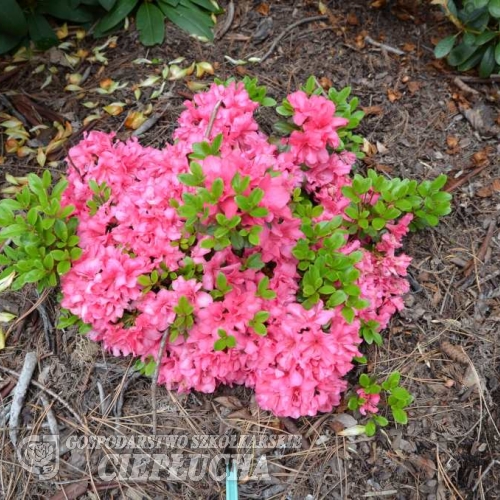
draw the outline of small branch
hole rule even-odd
[[[217,113],[223,101],[219,100],[215,105],[211,115],[209,121],[206,132],[205,133],[205,138],[209,138],[210,134],[211,134],[214,123],[217,116]]]
[[[472,95],[479,95],[480,93],[476,90],[472,88],[464,82],[462,78],[458,77],[454,78],[453,83],[463,91]]]
[[[461,186],[473,177],[478,174],[485,169],[491,165],[488,163],[486,164],[478,167],[471,172],[464,176],[460,177],[453,182],[448,185],[444,190],[444,191],[449,192],[451,192],[455,190],[459,187]]]
[[[59,435],[60,433],[58,425],[57,420],[53,411],[51,405],[45,396],[41,395],[40,399],[44,408],[46,418],[50,431],[52,435]]]
[[[9,436],[14,446],[17,446],[17,440],[19,421],[20,416],[24,403],[25,398],[34,372],[37,366],[38,361],[36,353],[33,351],[26,354],[22,370],[19,375],[16,374],[18,381],[13,393],[13,399],[10,413],[9,424]],[[4,368],[0,366],[1,370],[5,370]]]
[[[365,37],[365,42],[372,45],[382,49],[386,51],[387,52],[393,53],[397,55],[403,55],[407,54],[403,51],[394,47],[375,41],[375,40],[368,36]]]
[[[234,20],[235,8],[233,0],[231,0],[228,6],[226,11],[227,15],[223,25],[219,32],[216,35],[216,39],[218,40],[222,39],[227,32],[230,28]]]
[[[495,82],[500,82],[500,75],[496,74],[498,75],[490,75],[490,77],[486,78],[477,77],[471,76],[461,76],[460,78],[463,82],[472,83],[483,83],[487,84]]]
[[[301,19],[301,20],[297,21],[289,26],[276,38],[267,52],[261,57],[259,62],[262,63],[272,54],[281,40],[286,36],[294,29],[299,26],[310,22],[321,21],[325,21],[329,19],[327,15],[320,15]]]
[[[464,270],[464,274],[467,278],[473,271],[475,262],[482,262],[485,257],[495,231],[497,223],[496,219],[492,219],[490,222],[487,233],[484,239],[478,252],[477,256],[471,259]]]
[[[151,393],[152,399],[152,417],[153,435],[157,435],[157,402],[156,397],[158,380],[160,367],[163,356],[165,349],[168,336],[170,330],[166,329],[163,334],[160,345],[158,353],[157,362],[153,376],[152,383]]]
[[[63,398],[53,391],[40,383],[34,380],[28,381],[34,386],[43,391],[57,401],[71,413],[75,417],[79,424],[86,428],[86,426],[82,418]],[[23,373],[20,374],[12,370],[0,365],[0,370],[20,380],[23,375]]]

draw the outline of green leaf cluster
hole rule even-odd
[[[396,423],[407,424],[408,420],[407,414],[405,408],[413,402],[413,396],[404,388],[400,386],[400,372],[392,372],[389,376],[382,384],[382,388],[388,393],[387,403],[391,410],[392,415]]]
[[[257,335],[263,336],[267,335],[267,328],[265,324],[270,315],[270,313],[266,311],[259,311],[254,315],[253,319],[249,322],[249,326],[254,330]]]
[[[82,335],[88,333],[92,329],[91,325],[84,323],[78,316],[74,315],[68,310],[61,308],[60,311],[57,325],[57,329],[63,329],[71,327],[69,326],[74,326],[78,328],[78,333]]]
[[[92,199],[87,201],[87,206],[90,211],[90,215],[95,215],[100,207],[104,205],[108,202],[111,196],[111,189],[107,185],[105,181],[99,184],[94,180],[89,180],[89,186],[93,194]]]
[[[45,169],[42,178],[32,173],[28,175],[28,184],[17,194],[15,199],[3,199],[0,203],[0,242],[4,244],[0,256],[0,266],[4,266],[0,279],[15,271],[16,277],[12,284],[12,290],[18,290],[28,283],[36,283],[38,291],[58,285],[58,277],[69,271],[72,261],[80,258],[81,250],[78,246],[79,239],[76,232],[78,222],[76,218],[70,217],[74,210],[73,206],[62,207],[60,202],[62,193],[68,184],[65,180],[60,180],[51,190],[52,178],[50,172]]]
[[[500,0],[464,0],[458,4],[453,0],[448,0],[442,7],[445,13],[459,31],[443,39],[436,45],[434,53],[437,58],[447,58],[447,63],[461,71],[467,71],[478,67],[480,77],[488,77],[492,74],[498,74],[500,70]]]
[[[0,54],[10,51],[22,43],[32,40],[38,49],[45,50],[60,43],[49,21],[52,16],[59,20],[83,25],[89,29],[95,22],[94,33],[96,37],[107,35],[114,30],[121,28],[126,17],[135,14],[135,22],[141,43],[146,46],[161,44],[165,37],[165,19],[169,20],[187,32],[204,40],[213,41],[213,29],[215,25],[215,15],[223,12],[216,2],[208,0],[37,0],[2,0],[2,10],[9,15],[0,15]]]
[[[170,342],[174,342],[179,337],[180,333],[186,337],[189,329],[194,325],[194,307],[190,303],[186,296],[180,296],[178,303],[174,308],[174,312],[176,313],[176,317],[170,328],[169,338]]]
[[[219,338],[214,344],[214,351],[223,351],[227,349],[232,348],[236,346],[236,340],[234,336],[230,335],[223,329],[218,329],[218,334]]]
[[[352,203],[345,209],[345,213],[349,219],[344,222],[350,234],[358,234],[361,239],[369,236],[374,242],[379,239],[387,223],[392,221],[407,213],[411,213],[415,216],[410,225],[410,229],[414,230],[437,225],[440,217],[451,213],[451,194],[442,191],[447,179],[446,175],[442,174],[432,181],[427,180],[419,183],[415,180],[402,180],[398,178],[388,179],[372,170],[368,170],[366,178],[356,173],[351,186],[344,186],[341,191]],[[371,203],[376,195],[378,199],[375,204]]]
[[[137,371],[142,375],[149,377],[152,377],[155,371],[157,363],[152,356],[148,356],[145,360],[137,359],[133,365],[133,369]]]
[[[362,259],[362,253],[357,251],[346,255],[339,251],[346,243],[346,231],[340,227],[343,218],[339,216],[329,221],[314,223],[309,217],[303,217],[301,229],[306,237],[299,240],[292,251],[293,255],[299,260],[298,269],[302,276],[298,298],[306,309],[310,309],[322,299],[326,308],[332,308],[342,305],[342,313],[346,321],[350,322],[354,320],[355,313],[353,309],[362,309],[368,306],[368,302],[360,298],[360,289],[355,283],[361,273],[353,266]]]

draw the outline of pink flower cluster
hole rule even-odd
[[[366,415],[368,411],[368,413],[373,414],[378,412],[378,406],[377,406],[380,401],[380,394],[370,394],[366,393],[364,389],[360,388],[356,392],[358,396],[364,400],[364,401],[359,409],[359,411],[362,415]]]
[[[142,359],[157,358],[163,333],[172,326],[177,316],[175,309],[183,296],[193,308],[194,323],[187,333],[168,343],[159,367],[159,382],[179,391],[213,392],[219,384],[241,384],[254,388],[259,406],[280,416],[296,417],[330,411],[339,402],[347,384],[342,378],[353,368],[353,358],[358,355],[360,321],[375,320],[385,327],[393,313],[403,307],[401,295],[407,291],[406,270],[410,258],[396,254],[411,218],[407,216],[391,226],[373,252],[364,248],[360,241],[351,241],[350,251],[361,249],[364,258],[356,265],[362,272],[357,283],[370,306],[358,312],[353,322],[346,322],[339,306],[328,310],[321,301],[307,311],[299,301],[300,275],[292,249],[303,236],[301,222],[290,210],[291,195],[295,187],[302,187],[314,203],[325,207],[318,221],[340,215],[349,203],[340,188],[351,183],[349,173],[355,158],[350,152],[334,153],[339,143],[337,131],[347,120],[335,117],[335,105],[325,98],[296,92],[287,97],[295,112],[293,119],[299,128],[278,149],[260,129],[253,115],[258,105],[250,99],[242,84],[213,85],[208,92],[196,95],[179,118],[174,143],[160,150],[141,146],[136,139],[119,142],[110,134],[91,132],[69,152],[68,186],[63,202],[75,205],[83,254],[62,279],[63,306],[92,326],[91,338],[104,344],[114,355],[133,355]],[[188,173],[193,144],[211,140],[222,133],[220,153],[197,160],[203,170],[205,187],[210,190],[216,179],[222,179],[224,188],[217,203],[210,206],[205,225],[213,224],[218,214],[241,217],[240,229],[260,227],[259,244],[236,251],[231,246],[215,251],[201,245],[207,235],[196,235],[194,243],[183,247],[180,243],[186,236],[185,220],[177,213],[186,193],[197,193],[179,180],[179,174]],[[259,187],[264,193],[260,206],[267,209],[266,215],[255,217],[239,210],[231,180],[237,175],[250,178],[246,194]],[[86,205],[96,194],[88,186],[91,180],[109,187],[112,195],[100,203],[96,212]],[[139,277],[167,269],[172,277],[159,286],[147,288],[139,283]],[[267,335],[258,335],[251,324],[258,312],[267,311]],[[222,330],[235,339],[236,346],[219,351],[213,348]],[[214,295],[218,275],[224,274],[230,291],[221,296]],[[263,298],[258,292],[259,283],[267,276],[274,298]],[[202,272],[189,277],[182,275],[188,257]],[[266,266],[260,270],[244,265],[257,252]]]

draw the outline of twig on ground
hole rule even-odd
[[[43,302],[37,305],[37,310],[42,320],[44,333],[46,342],[48,347],[48,352],[53,351],[53,344],[52,339],[53,327],[44,305]]]
[[[219,100],[215,105],[213,110],[212,111],[207,128],[204,137],[208,139],[212,131],[215,120],[217,116],[217,113],[223,101]]]
[[[475,266],[475,262],[482,262],[486,255],[495,231],[497,223],[496,218],[493,218],[490,222],[485,238],[482,243],[476,257],[470,260],[464,270],[464,276],[468,277],[472,272]]]
[[[27,310],[19,317],[14,321],[12,323],[5,335],[7,337],[14,328],[16,327],[36,309],[45,299],[51,292],[51,288],[46,288],[36,302]]]
[[[489,78],[485,78],[470,76],[461,76],[460,78],[463,82],[474,83],[491,83],[500,81],[500,75],[490,75],[490,77]]]
[[[44,408],[46,418],[50,431],[52,435],[59,435],[60,433],[58,424],[54,413],[52,409],[51,405],[45,396],[40,395],[40,399]]]
[[[57,401],[69,411],[73,415],[80,425],[86,429],[87,427],[82,418],[63,398],[53,391],[38,382],[34,380],[30,380],[30,383],[39,389],[40,389]],[[22,375],[12,370],[0,365],[0,370],[18,379],[20,379]]]
[[[444,191],[448,192],[452,192],[465,183],[473,177],[481,172],[491,165],[490,164],[486,164],[478,167],[471,172],[466,175],[460,177],[453,182],[448,185],[444,190]]]
[[[463,91],[470,94],[474,95],[478,95],[481,93],[476,90],[472,88],[468,85],[459,77],[455,77],[452,82]]]
[[[273,42],[271,46],[267,52],[261,57],[259,62],[262,63],[272,54],[281,40],[286,36],[294,29],[299,26],[311,22],[320,21],[324,21],[330,18],[326,15],[317,15],[319,16],[314,16],[301,19],[293,23],[284,30]]]
[[[108,412],[109,408],[109,402],[105,400],[107,400],[108,396],[106,396],[104,390],[100,381],[97,381],[96,383],[99,394],[101,414],[104,416],[106,416]]]
[[[228,5],[226,11],[227,16],[220,30],[216,35],[216,39],[218,40],[222,39],[227,32],[230,28],[234,20],[235,8],[233,0],[231,0]]]
[[[398,490],[383,490],[385,491],[381,491],[369,492],[362,495],[365,498],[369,498],[383,496],[389,496],[396,495],[398,494]]]
[[[168,327],[164,332],[161,341],[158,353],[156,365],[152,380],[151,394],[152,398],[152,421],[153,435],[155,436],[157,433],[157,402],[156,398],[158,379],[159,375],[159,371],[165,348],[169,333]]]
[[[367,35],[365,38],[365,42],[369,44],[382,49],[386,51],[387,52],[393,53],[397,55],[404,55],[407,53],[402,50],[396,48],[376,41]]]
[[[475,492],[479,485],[482,481],[483,479],[488,473],[495,464],[496,464],[500,465],[500,460],[493,460],[482,473],[480,476],[472,489],[473,492]]]
[[[26,354],[22,370],[18,376],[17,373],[18,381],[13,393],[13,399],[10,413],[9,424],[9,436],[14,446],[17,446],[17,440],[19,421],[20,416],[29,385],[38,362],[36,352],[32,351]],[[0,369],[5,370],[2,366]]]
[[[114,414],[117,419],[121,418],[122,407],[123,409],[125,391],[126,391],[131,382],[140,376],[140,372],[134,371],[136,372],[130,372],[128,378],[124,382],[121,388],[119,396],[115,404],[114,409]]]

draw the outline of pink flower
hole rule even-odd
[[[360,398],[362,398],[364,401],[359,410],[362,415],[366,415],[368,412],[373,414],[378,412],[380,410],[377,406],[380,400],[380,394],[368,394],[361,388],[356,391],[356,392]]]

